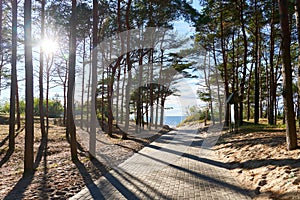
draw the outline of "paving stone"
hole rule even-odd
[[[218,200],[229,199],[227,200],[237,199],[242,200],[251,199],[249,191],[243,190],[233,178],[228,170],[212,164],[217,161],[213,151],[201,148],[199,140],[198,126],[193,129],[187,130],[183,129],[171,132],[162,136],[118,166],[113,169],[106,175],[98,180],[96,184],[102,195],[99,199],[200,199],[209,200],[214,199]],[[80,192],[71,198],[71,200],[88,199],[93,199],[87,187]],[[195,140],[198,144],[192,144]]]

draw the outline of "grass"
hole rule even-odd
[[[249,133],[249,132],[260,131],[282,131],[286,129],[286,125],[281,122],[283,121],[277,121],[277,123],[276,125],[272,125],[268,124],[268,120],[263,118],[259,120],[259,124],[254,124],[254,120],[253,119],[249,121],[244,121],[242,126],[238,128],[240,129],[239,130],[245,131]]]

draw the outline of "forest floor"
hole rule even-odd
[[[110,166],[106,163],[99,162],[95,159],[90,159],[87,151],[85,147],[80,146],[79,151],[79,161],[75,164],[71,161],[70,146],[66,140],[64,127],[51,125],[49,132],[48,144],[46,150],[47,157],[43,156],[46,152],[39,148],[41,141],[41,136],[38,123],[35,124],[34,148],[35,156],[35,163],[36,169],[34,175],[26,178],[23,177],[24,140],[24,130],[20,131],[15,139],[16,143],[15,150],[7,162],[3,162],[8,148],[8,143],[7,139],[8,131],[8,125],[0,124],[0,199],[66,199],[74,195],[83,189],[88,184],[99,179],[105,173],[110,170]],[[120,140],[120,134],[115,133],[113,139],[103,134],[97,134],[97,140],[106,142],[101,144],[106,148],[101,148],[101,153],[110,156],[111,159],[115,159],[115,163],[121,163],[134,154],[134,152],[139,150],[165,132],[170,130],[163,129],[160,133],[153,134],[147,138],[138,138],[131,136],[126,140]]]
[[[219,139],[218,143],[214,148],[222,163],[228,168],[231,169],[232,173],[245,188],[254,190],[257,196],[253,199],[282,199],[289,200],[300,199],[300,149],[288,151],[286,147],[286,140],[285,129],[262,124],[262,125],[255,126],[249,123],[244,123],[246,124],[236,132],[225,132]],[[300,145],[300,136],[298,133],[298,145]]]

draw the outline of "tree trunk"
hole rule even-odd
[[[218,78],[219,78],[217,75],[217,81],[216,79],[217,86],[217,90],[218,102],[219,106],[218,104],[219,110],[219,123],[222,123],[222,117],[223,107],[221,98],[220,89],[220,83]],[[213,53],[214,65],[217,66],[216,50],[215,47],[215,40],[213,43]],[[215,73],[218,74],[219,72],[217,70],[217,68]]]
[[[256,26],[255,31],[255,93],[254,104],[255,102],[254,111],[254,124],[258,124],[259,122],[259,90],[260,92],[259,83],[259,61],[258,57],[259,45],[259,30],[258,23],[257,4],[257,0],[255,2],[255,22]]]
[[[127,68],[128,68],[127,73],[128,74],[126,90],[125,95],[126,95],[125,100],[125,131],[122,132],[127,133],[129,129],[130,113],[130,91],[132,83],[132,73],[131,71],[132,65],[130,57],[130,52],[127,52],[126,56]],[[127,44],[130,45],[130,37],[128,37],[127,40]]]
[[[70,31],[69,52],[69,68],[67,98],[67,127],[66,131],[67,131],[70,137],[71,157],[73,161],[78,161],[77,150],[76,129],[74,120],[73,111],[74,96],[75,78],[76,53],[76,4],[76,0],[72,0],[72,11],[70,25]]]
[[[2,34],[3,26],[3,4],[2,0],[0,0],[0,55],[1,59],[0,66],[0,96],[1,94],[2,79],[2,75],[3,61],[3,56],[4,58],[3,53],[4,55],[3,48],[3,37],[2,39],[3,33]]]
[[[53,58],[52,56],[51,60],[52,59],[51,63],[49,63],[50,61],[50,57],[47,57],[46,62],[47,62],[46,67],[47,65],[46,70],[46,114],[45,112],[46,116],[46,133],[48,133],[49,129],[49,97],[50,81],[50,77],[51,69]]]
[[[156,108],[155,113],[156,111],[155,117],[156,115],[155,122],[155,129],[159,128],[158,127],[159,111],[159,102],[160,98],[163,98],[162,94],[161,90],[162,92],[162,85],[159,84],[157,90],[158,90],[157,93]],[[162,79],[163,64],[164,62],[164,49],[161,49],[160,65],[159,78],[160,79]]]
[[[153,56],[154,58],[154,52],[152,49],[150,52],[150,57],[149,55],[150,60],[149,64],[150,70],[150,78],[149,76],[150,82],[149,80],[150,86],[150,119],[148,127],[150,131],[152,127],[154,120],[153,122],[154,114],[154,90],[153,85],[154,87],[153,83],[154,71],[153,66],[154,60]],[[147,119],[148,121],[148,116]]]
[[[142,98],[143,95],[142,90],[142,85],[139,85],[138,89],[137,98],[137,114],[136,125],[137,133],[140,132],[140,126],[141,128],[143,118],[142,113],[142,109],[143,105]],[[140,49],[139,52],[139,65],[138,76],[139,74],[138,80],[138,84],[142,84],[143,76],[143,49]]]
[[[98,0],[93,0],[93,34],[92,32],[93,37],[93,41],[92,62],[92,79],[91,100],[91,106],[90,111],[91,115],[90,126],[90,131],[89,148],[89,152],[92,157],[96,157],[96,125],[97,121],[96,106],[96,99],[97,79],[97,67],[98,59],[97,61],[98,52],[97,48],[98,42],[98,26],[99,22],[98,20],[99,16],[98,11],[99,9],[98,4]]]
[[[164,124],[163,125],[164,121],[164,113],[165,99],[164,95],[162,95],[161,100],[160,116],[160,126],[163,126]]]
[[[63,105],[64,109],[63,118],[63,125],[66,126],[67,114],[67,83],[68,79],[67,74],[67,70],[66,73],[65,79],[63,85]],[[67,140],[69,140],[69,137],[68,132],[66,136]]]
[[[298,130],[300,133],[300,54],[298,51],[298,96],[297,103],[298,107],[297,108],[297,112],[298,126],[299,130]],[[296,0],[295,10],[296,16],[297,35],[298,47],[299,50],[300,48],[300,0]]]
[[[93,65],[89,64],[89,75],[87,89],[87,95],[86,99],[87,101],[86,110],[89,111],[90,109],[90,95],[91,97],[90,93],[91,81],[92,66]],[[86,119],[87,123],[86,125],[87,131],[90,131],[89,127],[91,126],[88,124],[90,121],[90,112],[87,112],[86,115]],[[90,58],[91,60],[92,51],[91,49],[90,54]]]
[[[276,101],[276,92],[274,80],[275,80],[274,73],[274,53],[275,35],[275,30],[274,26],[275,24],[274,20],[275,16],[275,1],[277,0],[272,0],[272,15],[270,27],[270,62],[270,72],[269,77],[270,75],[269,82],[270,89],[269,98],[269,108],[268,115],[269,113],[268,120],[269,124],[273,125],[274,123],[274,109]],[[275,98],[274,96],[275,93]]]
[[[279,80],[282,75],[279,71],[279,66],[281,62],[282,43],[282,40],[281,43],[278,56],[277,61],[275,67],[274,82],[273,86],[274,88],[274,92],[273,96],[275,104],[274,102],[274,112],[275,110],[274,123],[276,126],[277,122],[277,114],[278,106],[277,91],[276,93],[277,89],[277,84]]]
[[[101,91],[102,89],[101,98],[101,124],[103,131],[104,129],[104,121],[105,121],[104,117],[106,116],[105,113],[105,94],[104,96],[105,92],[105,71],[108,77],[108,66],[105,65],[105,63],[104,59],[105,53],[103,53],[102,63],[103,67],[102,79],[101,83],[102,81],[101,87],[102,85]]]
[[[253,61],[250,68],[249,77],[248,83],[247,96],[247,121],[251,120],[250,119],[250,99],[251,83],[252,76],[253,66]]]
[[[228,78],[227,61],[227,55],[225,47],[224,31],[223,18],[223,12],[222,10],[220,14],[221,32],[221,44],[222,54],[223,62],[224,78],[223,76],[224,82],[225,96],[226,100],[229,96],[229,91]],[[225,105],[225,119],[224,126],[228,127],[229,125],[229,111],[230,107],[229,105]]]
[[[260,87],[259,92],[259,117],[262,118],[263,118],[263,91],[262,89],[263,83],[261,74],[263,73],[263,69],[261,63],[261,45],[260,40],[259,38],[258,46],[258,72],[260,76],[259,77],[259,89]],[[259,36],[260,38],[260,29],[259,31]]]
[[[293,101],[292,80],[292,71],[291,60],[290,49],[291,39],[289,26],[288,1],[286,0],[278,0],[280,17],[280,20],[282,39],[283,44],[282,49],[283,56],[282,54],[283,64],[282,72],[283,78],[283,95],[284,107],[286,126],[286,130],[287,150],[293,150],[297,148],[297,138],[295,122],[295,117]]]
[[[119,106],[120,90],[120,83],[121,71],[121,67],[119,66],[117,70],[117,79],[116,94],[116,124],[119,124],[119,110],[120,104]]]
[[[122,138],[127,138],[127,134],[129,129],[130,111],[130,92],[132,79],[132,75],[131,68],[132,70],[132,65],[130,57],[130,36],[131,35],[127,34],[126,43],[126,60],[128,77],[127,79],[127,83],[125,95],[126,95],[125,100],[125,131],[122,132]],[[131,29],[130,24],[129,17],[130,19],[130,14],[131,0],[128,0],[127,4],[126,13],[126,28],[128,32]]]
[[[44,95],[43,97],[44,90],[43,81],[44,71],[43,73],[44,65],[44,54],[43,49],[44,48],[40,47],[40,59],[39,78],[39,109],[40,121],[40,125],[42,137],[42,142],[46,138],[46,134],[44,116]],[[41,3],[41,38],[42,42],[44,40],[45,30],[45,0],[42,0]]]
[[[124,120],[124,107],[125,91],[126,75],[126,63],[124,69],[124,73],[123,77],[121,91],[122,89],[121,96],[121,102],[120,106],[121,104],[120,123],[123,124]],[[127,58],[126,59],[127,61]]]
[[[24,175],[29,175],[33,173],[33,169],[34,151],[33,147],[34,139],[34,121],[33,114],[34,106],[33,99],[34,101],[33,92],[33,72],[32,49],[32,40],[31,27],[32,23],[31,16],[32,4],[31,0],[24,0],[24,23],[25,45],[25,76],[26,80],[25,85],[25,99],[26,103],[25,112],[25,144],[24,167]]]
[[[17,76],[16,72],[17,60],[17,0],[13,0],[12,3],[12,48],[11,69],[11,78],[10,99],[10,108],[9,129],[9,152],[13,153],[15,146],[15,112],[16,98]],[[2,0],[0,3],[1,5],[0,12],[2,13]],[[2,14],[1,15],[0,21],[2,21]],[[0,45],[2,44],[1,42]]]
[[[242,1],[242,3],[240,13],[240,18],[242,30],[243,38],[244,53],[243,58],[243,68],[242,79],[240,84],[240,88],[241,100],[239,104],[240,104],[239,116],[240,120],[239,121],[239,125],[242,125],[243,123],[243,118],[244,104],[243,104],[245,88],[246,73],[247,67],[248,47],[248,45],[246,31],[244,16],[244,12],[243,7],[244,1]]]
[[[209,99],[207,103],[208,107],[207,105],[205,120],[205,126],[208,119],[208,113],[210,109],[211,115],[211,119],[213,123],[213,125],[215,124],[214,115],[212,104],[212,94],[210,78],[211,78],[211,70],[210,59],[210,55],[208,52],[208,68],[206,63],[207,57],[207,53],[205,53],[204,60],[203,66],[204,64],[203,72],[204,76],[205,86],[207,88],[209,96]]]
[[[82,83],[81,87],[82,85],[81,92],[81,110],[80,125],[81,129],[83,129],[83,125],[84,119],[83,120],[84,112],[84,100],[85,84],[84,86],[85,80],[85,70],[86,62],[85,64],[86,50],[86,40],[84,37],[83,46],[83,50],[82,67],[83,67],[82,70]]]
[[[120,67],[120,64],[123,58],[123,55],[120,55],[116,61],[117,62],[113,65],[115,66],[109,65],[109,67],[111,70],[111,74],[109,75],[108,82],[108,86],[107,90],[108,94],[107,93],[108,101],[108,135],[111,136],[112,136],[113,121],[113,109],[112,111],[113,105],[113,94],[114,78],[116,74],[117,69]],[[121,33],[122,29],[121,14],[121,0],[118,0],[117,13],[117,19],[118,29],[118,33]],[[120,34],[121,46],[121,51],[123,54],[124,50],[124,45],[123,41],[122,34]],[[112,52],[112,48],[111,46],[111,50]]]
[[[238,95],[237,91],[238,89],[237,85],[238,81],[237,75],[238,77],[238,73],[236,73],[237,69],[239,65],[238,66],[238,61],[239,60],[235,61],[236,58],[235,53],[235,33],[233,30],[232,39],[232,93],[235,93],[235,91]],[[236,101],[234,104],[234,114],[233,112],[234,118],[234,126],[236,127],[239,122],[238,121],[238,105]],[[236,39],[239,40],[239,39],[240,38]]]
[[[17,111],[16,115],[17,114],[16,118],[17,130],[20,130],[21,128],[21,118],[20,114],[21,115],[20,107],[19,94],[18,85],[17,74],[16,76],[16,113]]]

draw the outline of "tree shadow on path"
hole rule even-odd
[[[86,186],[88,189],[93,199],[104,199],[104,197],[103,195],[97,186],[92,179],[91,175],[89,173],[85,167],[80,161],[75,161],[77,162],[74,162],[78,169],[81,175],[82,176]]]
[[[6,196],[4,199],[6,200],[11,199],[13,200],[18,199],[22,199],[24,198],[24,194],[28,186],[32,183],[36,170],[34,170],[33,174],[27,174],[22,176],[22,177],[17,183],[10,191]],[[42,159],[43,153],[44,151],[44,155],[46,158],[47,154],[47,141],[42,141],[39,147],[36,158],[34,164],[34,169],[36,169],[39,165]]]

